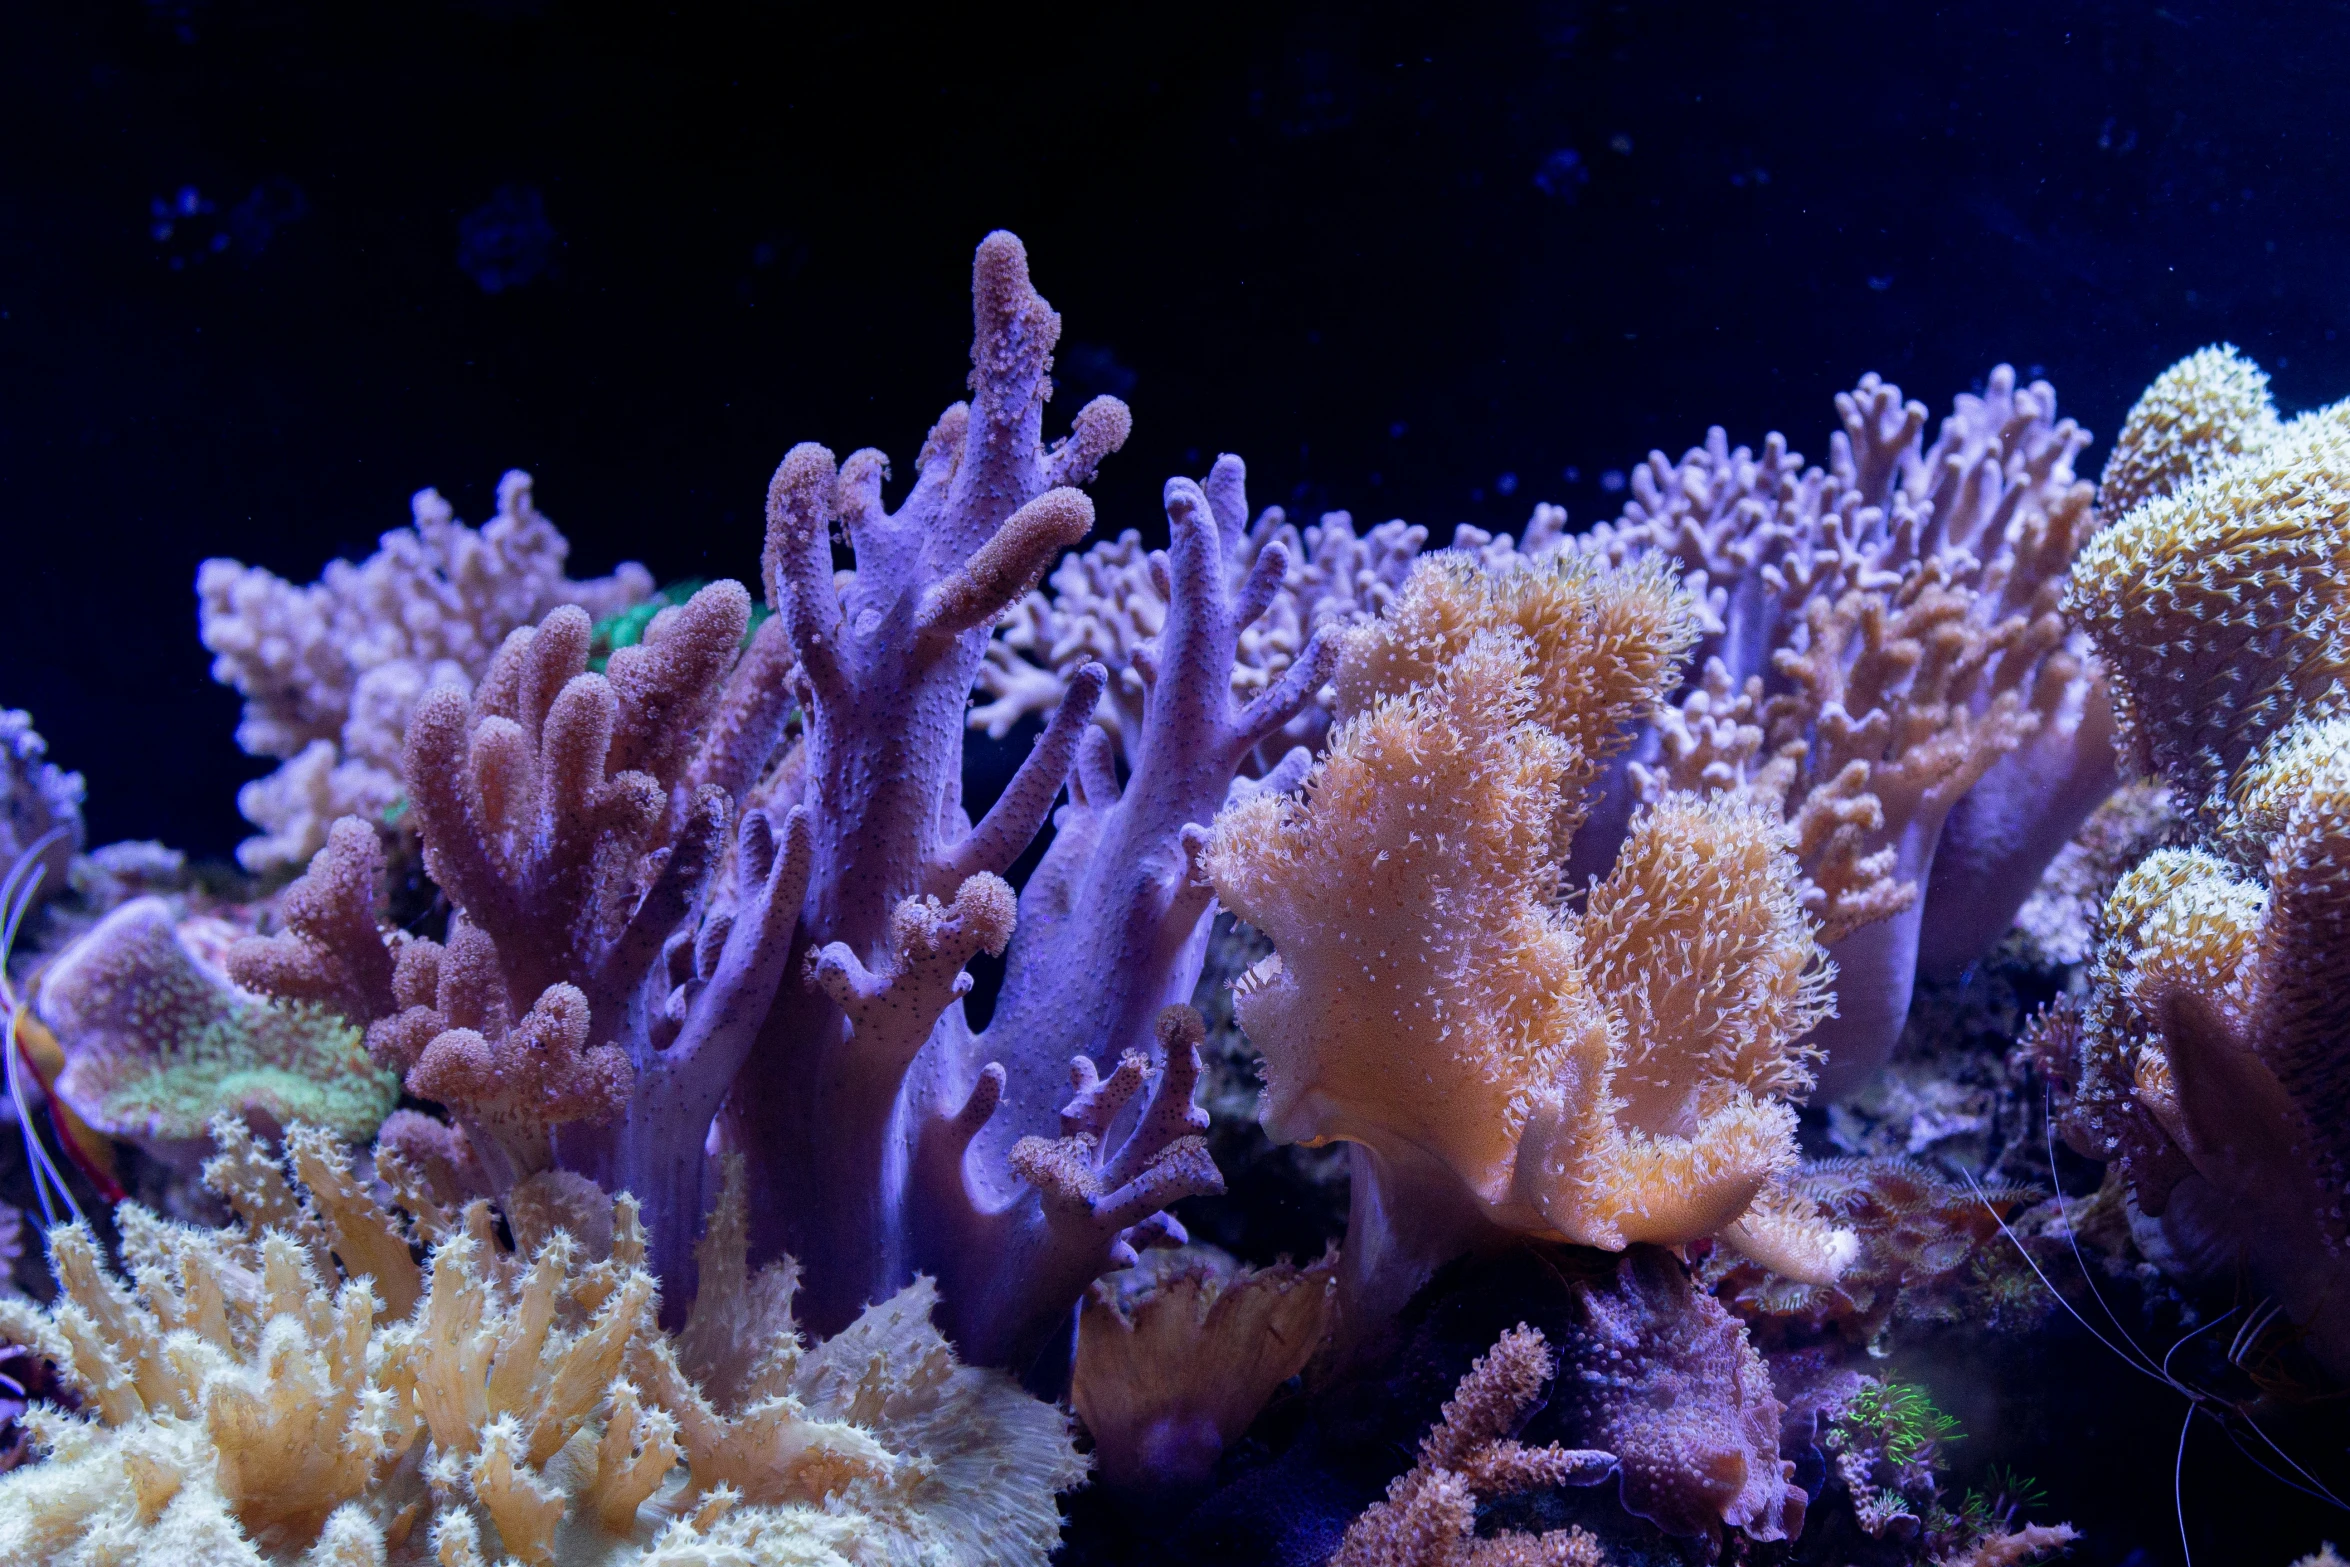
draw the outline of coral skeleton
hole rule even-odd
[[[573,582],[562,575],[569,543],[535,507],[531,476],[516,469],[498,482],[496,517],[477,531],[457,520],[449,503],[431,488],[413,496],[413,525],[383,534],[377,552],[361,563],[331,561],[319,582],[304,587],[230,559],[207,559],[198,572],[199,626],[217,680],[236,689],[246,704],[237,739],[249,754],[280,759],[279,769],[240,792],[239,808],[262,832],[239,846],[239,859],[254,872],[300,867],[323,844],[330,823],[350,813],[380,824],[403,797],[402,743],[413,709],[428,690],[469,687],[482,676],[508,634],[570,604],[600,619],[648,596],[654,583],[642,566],[628,562],[609,578]]]
[[[2342,1217],[2350,1182],[2350,1061],[2340,1024],[2340,976],[2350,969],[2350,723],[2343,674],[2350,658],[2350,403],[2277,422],[2257,372],[2222,348],[2174,366],[2147,394],[2155,409],[2132,421],[2148,433],[2140,504],[2085,551],[2075,577],[2076,612],[2113,673],[2127,749],[2140,766],[2169,783],[2196,841],[2153,851],[2122,878],[2105,907],[2087,997],[2039,1020],[2033,1049],[2072,1092],[2065,1132],[2080,1152],[2117,1163],[2188,1267],[2208,1273],[2242,1268],[2292,1315],[2312,1353],[2337,1376],[2350,1371],[2350,1234]]]
[[[78,1414],[44,1406],[27,1418],[47,1458],[0,1479],[0,1561],[42,1563],[114,1559],[219,1563],[658,1564],[1040,1563],[1059,1535],[1053,1495],[1083,1475],[1062,1415],[998,1374],[962,1366],[927,1318],[935,1293],[926,1279],[870,1309],[832,1340],[809,1343],[792,1322],[793,1265],[749,1273],[744,1262],[744,1189],[736,1168],[702,1241],[704,1289],[679,1336],[658,1330],[636,1205],[595,1194],[569,1227],[516,1236],[529,1250],[506,1250],[485,1203],[447,1208],[396,1154],[379,1153],[376,1172],[401,1206],[379,1203],[328,1135],[296,1127],[281,1162],[226,1119],[206,1179],[240,1215],[230,1230],[194,1230],[129,1205],[118,1211],[126,1280],[110,1273],[87,1228],[63,1225],[50,1238],[63,1298],[51,1311],[0,1302],[0,1334],[38,1348],[82,1400]]]

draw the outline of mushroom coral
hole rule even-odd
[[[348,1564],[655,1564],[1044,1563],[1059,1534],[1054,1494],[1083,1476],[1063,1415],[999,1374],[961,1366],[927,1317],[936,1295],[926,1280],[871,1308],[834,1339],[811,1345],[792,1324],[793,1267],[746,1271],[740,1174],[726,1185],[703,1245],[705,1287],[683,1332],[673,1339],[654,1326],[644,1234],[630,1199],[597,1200],[564,1229],[534,1230],[508,1209],[521,1250],[507,1250],[484,1202],[452,1214],[396,1154],[378,1154],[376,1170],[406,1213],[373,1198],[332,1138],[298,1127],[285,1140],[291,1172],[227,1120],[205,1177],[240,1217],[220,1232],[165,1221],[131,1204],[119,1210],[126,1286],[78,1223],[51,1232],[62,1300],[50,1310],[0,1301],[0,1336],[38,1347],[82,1400],[78,1415],[43,1406],[28,1417],[48,1459],[0,1478],[0,1560],[36,1564],[108,1559],[344,1567]]]
[[[1729,1230],[1794,1272],[1832,1277],[1847,1241],[1789,1207],[1769,1230],[1741,1225],[1759,1194],[1795,1163],[1790,1097],[1810,1085],[1801,1038],[1828,1009],[1828,979],[1781,818],[1749,801],[1668,794],[1636,815],[1614,869],[1577,911],[1561,901],[1564,852],[1581,817],[1583,787],[1672,678],[1692,625],[1691,601],[1661,568],[1607,568],[1573,557],[1534,571],[1493,573],[1457,553],[1421,562],[1385,616],[1345,633],[1337,678],[1339,723],[1299,797],[1264,793],[1221,814],[1201,859],[1220,896],[1276,948],[1237,985],[1239,1020],[1266,1057],[1262,1122],[1278,1140],[1357,1145],[1352,1210],[1342,1258],[1341,1311],[1354,1333],[1397,1309],[1438,1264],[1495,1236],[1530,1235],[1619,1250],[1636,1241],[1679,1243]]]
[[[124,903],[71,945],[41,974],[36,1006],[63,1046],[65,1064],[54,1089],[85,1124],[167,1158],[200,1152],[212,1117],[227,1110],[273,1132],[301,1120],[363,1143],[393,1110],[400,1079],[369,1061],[358,1030],[336,1012],[314,1002],[274,1000],[242,989],[190,945],[182,927],[190,927],[200,945],[220,945],[240,934],[229,921],[205,915],[178,918],[168,900],[150,895]]]
[[[2074,583],[2075,610],[2113,673],[2129,754],[2168,783],[2198,836],[2192,845],[2156,849],[2120,880],[2105,908],[2086,999],[2042,1015],[2035,1049],[2072,1089],[2066,1136],[2083,1153],[2117,1163],[2190,1266],[2216,1272],[2241,1264],[2300,1324],[2310,1350],[2336,1374],[2350,1373],[2350,1233],[2343,1217],[2350,1167],[2350,1038],[2343,1028],[2341,975],[2350,971],[2350,549],[2350,402],[2278,423],[2252,368],[2220,348],[2170,370],[2147,395],[2154,412],[2131,419],[2160,450],[2132,465],[2147,475],[2142,503],[2083,552]]]

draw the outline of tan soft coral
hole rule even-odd
[[[1081,1312],[1071,1398],[1093,1439],[1103,1481],[1129,1487],[1184,1485],[1204,1481],[1226,1446],[1240,1437],[1281,1384],[1302,1371],[1323,1342],[1331,1312],[1334,1263],[1328,1258],[1302,1269],[1286,1262],[1263,1268],[1244,1267],[1211,1247],[1189,1246],[1145,1251],[1134,1266],[1096,1281]]]
[[[1521,1323],[1474,1364],[1420,1445],[1415,1466],[1390,1484],[1386,1497],[1352,1522],[1330,1567],[1604,1567],[1598,1540],[1576,1527],[1535,1535],[1508,1530],[1482,1539],[1474,1532],[1479,1501],[1542,1487],[1593,1483],[1615,1467],[1613,1454],[1548,1446],[1529,1449],[1513,1439],[1554,1375],[1555,1363],[1541,1333]]]
[[[822,1345],[808,1346],[791,1325],[788,1264],[750,1282],[742,1265],[742,1184],[733,1178],[704,1245],[705,1290],[686,1338],[673,1342],[653,1325],[644,1236],[631,1201],[606,1202],[595,1245],[556,1229],[527,1257],[504,1249],[486,1204],[473,1204],[419,1270],[408,1247],[426,1236],[368,1194],[330,1138],[298,1131],[289,1138],[292,1174],[226,1121],[209,1179],[243,1216],[241,1229],[207,1232],[121,1209],[126,1288],[77,1225],[52,1236],[63,1300],[51,1311],[0,1302],[0,1334],[40,1347],[83,1397],[83,1413],[34,1417],[49,1458],[0,1480],[0,1561],[61,1564],[111,1550],[135,1559],[261,1564],[688,1563],[831,1567],[866,1561],[1043,1562],[1059,1532],[1053,1495],[1082,1475],[1062,1416],[1000,1375],[960,1366],[927,1318],[935,1293],[917,1284]],[[717,1431],[707,1388],[745,1416]],[[411,1185],[393,1154],[380,1171],[396,1190]],[[705,1383],[679,1371],[680,1348]]]
[[[1428,1187],[1453,1183],[1477,1224],[1619,1249],[1632,1241],[1687,1242],[1736,1222],[1767,1183],[1793,1164],[1793,1116],[1782,1098],[1809,1083],[1798,1041],[1824,1011],[1826,978],[1778,817],[1743,802],[1670,797],[1637,817],[1614,870],[1579,913],[1559,903],[1562,851],[1581,813],[1577,785],[1592,775],[1587,746],[1602,746],[1669,681],[1686,610],[1652,570],[1609,572],[1570,562],[1544,582],[1482,574],[1458,558],[1423,564],[1385,620],[1349,636],[1338,679],[1346,714],[1302,798],[1261,796],[1220,816],[1203,861],[1222,898],[1277,947],[1239,986],[1238,1017],[1266,1057],[1265,1126],[1284,1141],[1352,1141],[1433,1201],[1381,1203],[1389,1218],[1425,1222],[1446,1200]],[[1379,1266],[1384,1247],[1350,1244],[1349,1271]],[[1426,1236],[1422,1249],[1463,1245],[1453,1232]]]
[[[2146,1211],[2159,1215],[2186,1266],[2213,1273],[2243,1265],[2301,1324],[2313,1353],[2338,1374],[2350,1365],[2350,1240],[2341,1202],[2350,1185],[2350,1140],[2343,1133],[2350,1069],[2340,1024],[2340,977],[2350,965],[2350,403],[2317,410],[2267,433],[2256,371],[2190,361],[2166,377],[2221,408],[2172,424],[2203,431],[2204,451],[2147,465],[2181,480],[2176,491],[2153,495],[2084,553],[2074,588],[2077,610],[2115,674],[2129,749],[2169,784],[2200,837],[2196,847],[2157,849],[2120,880],[2106,906],[2087,999],[2041,1020],[2035,1048],[2073,1090],[2066,1135],[2082,1152],[2119,1163]]]

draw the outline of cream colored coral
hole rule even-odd
[[[1595,571],[1586,564],[1496,579],[1457,559],[1422,564],[1387,619],[1350,637],[1338,683],[1346,717],[1301,799],[1259,797],[1221,815],[1203,861],[1222,898],[1277,947],[1239,986],[1238,1017],[1266,1057],[1265,1125],[1278,1139],[1360,1142],[1393,1161],[1435,1160],[1466,1188],[1488,1221],[1615,1250],[1637,1240],[1688,1241],[1728,1226],[1794,1158],[1789,1095],[1809,1084],[1799,1040],[1824,1011],[1826,977],[1777,815],[1742,801],[1669,797],[1637,818],[1613,872],[1579,913],[1558,903],[1561,852],[1581,814],[1576,785],[1592,775],[1584,745],[1603,744],[1672,677],[1678,637],[1669,582],[1650,570]]]
[[[558,1230],[529,1260],[501,1250],[487,1206],[476,1202],[420,1275],[397,1216],[369,1198],[329,1139],[296,1133],[292,1166],[308,1195],[298,1199],[273,1160],[223,1122],[224,1154],[208,1176],[256,1226],[209,1232],[121,1209],[126,1285],[107,1271],[87,1230],[69,1225],[52,1236],[63,1300],[52,1311],[0,1302],[0,1332],[47,1354],[85,1400],[79,1417],[44,1409],[31,1417],[47,1458],[0,1479],[0,1561],[34,1564],[111,1560],[317,1567],[383,1563],[847,1567],[847,1563],[1043,1563],[1058,1534],[1053,1495],[1082,1476],[1062,1415],[998,1374],[961,1367],[926,1317],[934,1295],[918,1284],[822,1345],[806,1346],[789,1323],[789,1289],[764,1291],[765,1311],[741,1310],[741,1186],[736,1178],[703,1252],[710,1272],[688,1341],[716,1377],[747,1365],[762,1443],[703,1441],[711,1407],[651,1318],[654,1293],[633,1202],[612,1203],[603,1256]]]
[[[2150,501],[2092,540],[2077,562],[2070,604],[2115,670],[2126,737],[2143,767],[2169,778],[2190,806],[2216,821],[2235,771],[2289,724],[2329,718],[2350,709],[2350,402],[2296,418],[2263,446],[2185,489]]]
[[[1565,1484],[1591,1484],[1615,1468],[1614,1454],[1549,1445],[1532,1449],[1510,1439],[1551,1380],[1556,1366],[1541,1332],[1521,1323],[1476,1361],[1420,1445],[1415,1466],[1390,1484],[1386,1497],[1354,1520],[1331,1561],[1331,1567],[1605,1567],[1598,1539],[1573,1527],[1533,1535],[1510,1530],[1482,1539],[1474,1532],[1479,1499]]]
[[[2086,1004],[2050,1014],[2039,1046],[2075,1089],[2066,1134],[2081,1150],[2120,1164],[2144,1210],[2161,1218],[2182,1266],[2209,1272],[2241,1266],[2292,1315],[2317,1359],[2338,1371],[2350,1365],[2350,1233],[2341,1216],[2350,1158],[2340,1112],[2349,1078],[2337,1025],[2341,979],[2350,954],[2350,402],[2311,412],[2237,453],[2216,448],[2226,430],[2206,419],[2205,453],[2191,483],[2146,501],[2084,552],[2074,587],[2079,612],[2114,674],[2131,747],[2186,803],[2200,846],[2155,851],[2120,881],[2106,906]]]
[[[2212,345],[2170,366],[2147,387],[2128,414],[2099,478],[2100,501],[2108,516],[2120,518],[2146,501],[2180,491],[2234,459],[2267,445],[2281,428],[2264,373],[2230,344]]]

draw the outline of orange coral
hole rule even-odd
[[[1475,1363],[1421,1444],[1415,1466],[1390,1484],[1386,1498],[1355,1519],[1330,1563],[1335,1567],[1604,1567],[1597,1540],[1579,1527],[1532,1536],[1511,1530],[1485,1539],[1475,1536],[1476,1504],[1483,1498],[1562,1484],[1588,1484],[1604,1477],[1616,1464],[1612,1454],[1550,1446],[1528,1449],[1511,1439],[1554,1374],[1554,1362],[1541,1333],[1521,1323]]]
[[[1809,1084],[1799,1040],[1825,1009],[1825,979],[1780,820],[1742,801],[1668,797],[1637,818],[1613,872],[1579,914],[1558,904],[1561,853],[1581,815],[1578,785],[1593,775],[1586,746],[1605,747],[1670,678],[1686,611],[1653,570],[1601,571],[1582,563],[1495,579],[1457,557],[1422,564],[1385,620],[1350,634],[1340,667],[1343,720],[1301,800],[1265,795],[1223,813],[1203,860],[1222,898],[1277,948],[1237,986],[1239,1019],[1266,1056],[1265,1126],[1280,1140],[1356,1142],[1393,1167],[1435,1165],[1461,1185],[1483,1223],[1602,1246],[1695,1239],[1733,1222],[1794,1156],[1788,1096]]]

